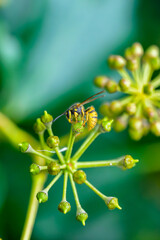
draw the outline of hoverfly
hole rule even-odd
[[[54,119],[54,122],[59,118],[64,115],[66,115],[66,117],[69,123],[76,123],[80,121],[84,121],[83,122],[84,127],[87,122],[88,130],[94,129],[93,128],[96,126],[98,115],[93,106],[91,106],[86,109],[85,109],[83,105],[84,105],[93,101],[94,101],[99,98],[104,97],[104,95],[103,95],[96,97],[94,96],[100,95],[100,94],[105,92],[104,90],[100,92],[99,92],[88,98],[84,101],[80,103],[76,103],[72,105],[63,113]]]

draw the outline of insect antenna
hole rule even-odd
[[[104,90],[100,92],[99,92],[96,94],[95,94],[92,96],[88,98],[84,101],[79,104],[78,103],[78,107],[82,105],[84,105],[91,102],[96,100],[97,99],[105,96],[106,95],[102,95],[95,98],[94,97],[105,92],[105,90]]]
[[[65,112],[56,117],[53,121],[54,122],[62,116],[65,115],[66,111]]]

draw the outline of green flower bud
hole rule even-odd
[[[159,50],[158,46],[154,45],[150,46],[145,52],[145,58],[149,59],[154,58],[160,57],[159,56]]]
[[[78,121],[76,124],[76,122],[72,124],[72,129],[73,133],[77,135],[83,132],[84,130],[84,122],[82,121]]]
[[[148,117],[150,119],[151,119],[155,118],[157,114],[154,108],[152,107],[145,107],[144,110],[144,112],[147,118]]]
[[[118,55],[111,55],[108,59],[108,63],[110,68],[113,69],[119,70],[123,68],[126,64],[126,60],[122,57]]]
[[[44,111],[44,115],[41,116],[41,121],[45,124],[52,123],[53,119],[53,118],[49,113],[48,115],[47,111]]]
[[[78,208],[77,211],[76,215],[76,219],[81,222],[82,222],[83,226],[85,226],[85,221],[87,220],[88,216],[88,215],[82,208]]]
[[[108,103],[104,103],[100,106],[100,110],[99,110],[101,114],[108,117],[112,117],[113,115],[110,110],[110,104]]]
[[[48,173],[52,175],[57,175],[60,171],[60,165],[58,163],[54,162],[50,162],[48,166]]]
[[[152,133],[157,136],[160,136],[160,120],[156,120],[158,121],[155,121],[152,123],[150,128]]]
[[[131,58],[133,59],[128,59],[127,62],[126,66],[128,70],[132,71],[136,71],[134,70],[138,69],[139,65],[138,63],[138,59],[136,58]]]
[[[41,191],[37,193],[36,197],[39,203],[43,203],[47,201],[48,199],[48,192],[42,191]]]
[[[142,45],[139,43],[137,42],[133,44],[131,48],[132,54],[136,57],[141,57],[143,55],[144,51]]]
[[[46,128],[44,124],[42,122],[40,118],[39,117],[36,121],[36,124],[35,122],[33,129],[34,127],[34,130],[37,134],[42,133],[44,132]]]
[[[155,58],[150,59],[150,61],[149,62],[153,70],[158,70],[160,67],[160,61],[159,57]]]
[[[139,130],[137,129],[129,128],[129,134],[130,136],[133,140],[138,141],[142,138],[144,133],[143,130],[143,125],[141,130],[140,128]]]
[[[39,174],[40,172],[40,166],[35,163],[32,163],[30,166],[30,173],[33,175]]]
[[[99,88],[104,88],[104,87],[108,81],[109,80],[110,80],[108,77],[104,76],[97,76],[94,80],[94,84]]]
[[[143,122],[141,118],[136,117],[132,117],[132,119],[131,117],[129,121],[129,125],[132,129],[137,130],[141,130],[143,126]]]
[[[104,88],[110,93],[114,93],[118,91],[118,85],[115,81],[111,80],[108,80],[105,85]]]
[[[109,119],[106,117],[102,119],[100,126],[100,131],[103,133],[112,131],[111,130],[111,126],[113,122],[113,119]]]
[[[124,170],[130,169],[134,167],[137,162],[139,162],[139,160],[137,159],[133,159],[130,155],[126,155],[123,160],[120,161],[119,166]]]
[[[125,50],[125,54],[124,54],[126,59],[130,59],[134,57],[133,56],[132,48],[128,48]]]
[[[67,213],[71,210],[71,206],[69,202],[65,201],[62,200],[58,206],[58,210],[63,213],[66,214]]]
[[[136,104],[131,102],[127,104],[125,108],[127,113],[130,115],[134,115],[136,112],[136,108],[137,110],[136,105]]]
[[[110,110],[113,114],[118,115],[122,112],[123,108],[121,101],[115,100],[116,101],[112,101],[110,104]]]
[[[113,127],[116,132],[120,132],[126,129],[128,122],[128,117],[126,116],[121,116],[117,118],[116,118],[113,123]]]
[[[121,209],[119,210],[123,209],[119,206],[118,201],[118,199],[114,197],[106,197],[105,202],[105,203],[108,207],[110,210],[114,210],[116,208]]]
[[[128,79],[121,79],[119,82],[119,84],[121,91],[125,92],[126,91],[130,88],[131,84],[130,80]]]
[[[86,178],[86,173],[82,170],[78,170],[74,172],[73,176],[73,180],[78,184],[83,184],[86,180],[87,176]]]
[[[143,91],[144,89],[144,93],[150,95],[152,93],[153,93],[154,88],[152,84],[151,83],[147,83],[149,84],[145,85]]]
[[[51,136],[47,138],[47,145],[51,148],[55,148],[59,146],[60,142],[59,138],[57,137],[59,136]]]
[[[29,143],[27,142],[23,142],[19,144],[18,143],[19,149],[22,153],[24,153],[30,152],[31,147]]]

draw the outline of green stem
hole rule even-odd
[[[143,68],[143,79],[142,77],[143,86],[147,84],[149,82],[153,71],[149,63],[144,63]]]
[[[86,179],[85,183],[88,187],[98,195],[101,199],[105,200],[106,196],[103,194],[96,188],[88,181]]]
[[[60,162],[62,163],[60,164],[64,164],[65,162],[64,158],[62,154],[59,150],[59,147],[57,147],[54,149],[58,157]]]
[[[160,74],[155,78],[153,79],[151,83],[154,88],[156,88],[160,86]]]
[[[67,187],[68,177],[68,173],[66,170],[64,173],[64,179],[63,186],[63,190],[62,201],[66,201],[66,195]]]
[[[99,135],[100,134],[99,130],[99,126],[97,126],[84,142],[81,146],[77,151],[71,160],[73,162],[78,160],[85,151],[91,144]]]
[[[44,149],[45,147],[44,134],[44,132],[42,133],[37,134],[39,135],[39,139],[41,144],[41,148]]]
[[[68,143],[68,148],[65,156],[66,162],[69,162],[71,155],[73,147],[73,146],[75,139],[75,135],[73,134],[72,127],[71,127],[69,140]]]
[[[73,177],[71,173],[69,173],[69,176],[72,188],[73,193],[75,200],[75,204],[76,202],[77,209],[80,208],[81,208],[81,204],[80,204],[78,196],[77,191],[75,184],[73,180]]]
[[[114,166],[118,166],[119,162],[124,159],[124,156],[116,159],[103,161],[99,161],[83,162],[77,162],[75,166],[77,167],[75,168],[85,168],[100,167]]]
[[[33,177],[32,180],[32,186],[29,203],[26,217],[25,221],[24,226],[20,240],[29,240],[31,236],[35,220],[38,208],[39,205],[37,200],[36,197],[37,192],[41,191],[43,187],[44,183],[46,179],[46,175],[44,174],[40,174],[38,175]]]
[[[46,160],[50,161],[48,162],[52,161],[56,161],[56,160],[50,157],[40,153],[33,149],[33,151],[31,153],[37,156],[39,156],[45,159]]]
[[[48,185],[43,191],[48,192],[49,190],[61,176],[62,174],[62,170],[60,173],[56,175],[56,176]]]
[[[52,125],[53,124],[50,123],[46,124],[46,126],[49,136],[54,136],[52,129]]]
[[[125,69],[122,69],[118,70],[119,74],[123,77],[121,78],[128,79],[132,82],[133,82],[133,80],[130,76]]]

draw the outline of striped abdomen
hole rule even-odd
[[[95,110],[96,109],[92,106],[90,107],[86,110],[86,116],[88,129],[89,131],[95,127],[97,123],[98,114],[97,113]]]

